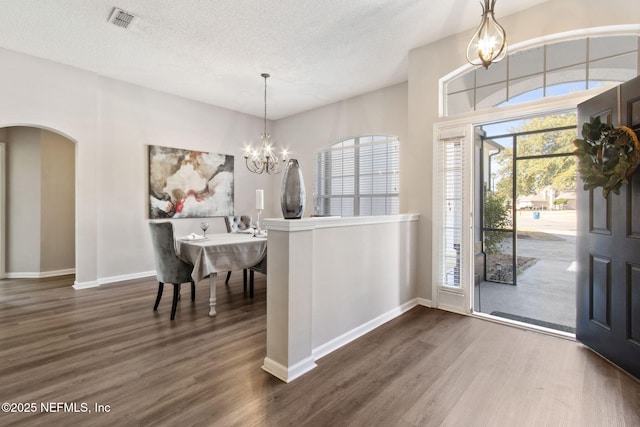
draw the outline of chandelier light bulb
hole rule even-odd
[[[481,23],[467,46],[467,61],[473,65],[478,66],[482,65],[486,70],[493,63],[498,62],[506,56],[507,50],[506,34],[502,26],[496,20],[494,14],[494,9],[496,0],[484,0],[484,4],[480,3],[483,11]]]

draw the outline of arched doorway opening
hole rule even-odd
[[[1,223],[5,226],[1,235],[0,255],[4,265],[4,276],[10,278],[36,278],[75,274],[75,223],[76,149],[74,141],[55,131],[33,126],[11,126],[0,128],[0,141],[3,145],[4,158],[1,188],[5,188],[2,196]]]

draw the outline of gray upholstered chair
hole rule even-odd
[[[246,216],[242,215],[240,216],[226,216],[225,219],[226,226],[229,233],[238,233],[236,232],[247,230],[251,228],[252,216]]]
[[[249,268],[250,272],[250,276],[249,283],[250,281],[249,289],[250,287],[249,295],[252,299],[254,295],[254,273],[257,272],[267,275],[267,255],[256,265]]]
[[[251,228],[252,216],[238,215],[240,216],[225,216],[225,222],[227,229],[228,233],[236,233],[242,231],[247,230]],[[247,287],[247,269],[243,269],[243,280],[244,290],[246,293]],[[231,271],[229,271],[224,284],[228,284],[231,275]]]
[[[195,301],[195,284],[191,276],[194,266],[182,260],[177,256],[175,248],[173,223],[166,221],[164,222],[149,222],[154,253],[157,278],[159,283],[157,297],[154,306],[154,311],[158,310],[157,309],[163,293],[164,283],[171,283],[174,287],[171,314],[171,320],[174,320],[177,306],[177,302],[180,297],[180,287],[182,283],[191,282],[191,300]]]

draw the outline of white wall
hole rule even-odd
[[[303,173],[307,198],[305,212],[305,217],[313,213],[313,153],[341,140],[360,135],[388,135],[397,136],[400,142],[401,170],[406,159],[405,146],[408,142],[407,101],[407,83],[402,83],[340,102],[288,117],[277,121],[273,127],[279,144],[288,145],[292,151],[291,157],[298,159]],[[269,199],[273,211],[280,213],[279,199],[281,178],[274,182]],[[407,201],[400,195],[400,212],[406,212]],[[400,173],[401,188],[409,179],[406,174]]]
[[[6,197],[6,146],[7,134],[6,129],[0,129],[0,279],[6,278]]]
[[[416,297],[417,236],[418,222],[417,218],[412,222],[374,223],[370,224],[327,227],[317,229],[314,238],[313,258],[312,331],[312,348],[317,349],[389,312],[398,309]]]
[[[41,205],[41,151],[40,130],[34,128],[17,127],[9,130],[6,142],[7,152],[7,235],[6,249],[7,253],[6,268],[8,273],[31,273],[40,272]]]
[[[419,213],[421,218],[419,245],[419,297],[431,300],[432,240],[431,184],[433,177],[432,163],[433,125],[439,121],[439,79],[466,64],[465,50],[474,29],[469,30],[413,50],[409,53],[408,100],[409,142],[403,147],[405,156],[402,173],[417,185],[410,185],[406,180],[400,197],[408,202],[405,206],[406,211]],[[554,34],[570,31],[610,25],[639,24],[640,2],[633,0],[611,0],[605,4],[595,0],[551,0],[526,11],[506,17],[498,16],[498,20],[505,29],[511,45]],[[497,12],[501,6],[498,1]]]
[[[79,287],[138,276],[154,270],[147,221],[147,145],[158,145],[224,153],[235,155],[235,211],[255,213],[255,189],[267,187],[274,178],[250,174],[243,165],[242,149],[245,143],[257,141],[263,126],[262,119],[213,106],[206,105],[104,78],[95,74],[0,48],[0,91],[3,95],[0,101],[0,128],[11,126],[33,126],[54,130],[76,143],[76,281]],[[197,230],[198,220],[176,220],[176,233],[186,233]],[[223,218],[212,221],[212,230],[225,231]]]
[[[101,84],[100,114],[98,155],[100,172],[98,176],[98,278],[105,278],[153,270],[152,253],[147,222],[148,214],[148,145],[160,145],[234,155],[234,198],[235,212],[255,215],[255,189],[266,185],[273,178],[251,174],[246,168],[242,156],[242,148],[248,142],[257,140],[263,124],[259,118],[174,97],[111,80],[104,79]],[[200,219],[173,220],[177,235],[199,232]],[[211,228],[208,232],[226,232],[223,218],[208,220]]]
[[[296,220],[270,219],[265,221],[269,231],[267,314],[267,354],[262,368],[286,382],[289,382],[315,367],[316,360],[423,302],[415,298],[416,292],[417,238],[418,218],[415,214],[386,216],[347,218],[327,217]]]
[[[41,201],[41,232],[40,249],[41,255],[40,272],[55,272],[71,270],[75,268],[75,144],[62,136],[49,131],[42,130],[40,151],[42,156],[41,169],[42,188]]]

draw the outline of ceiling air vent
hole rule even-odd
[[[126,29],[134,21],[135,16],[125,11],[115,7],[108,21],[109,22],[115,25]]]

